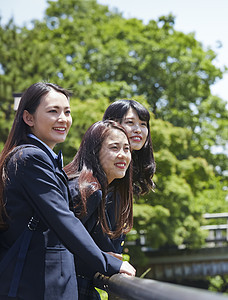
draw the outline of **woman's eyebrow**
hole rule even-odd
[[[57,109],[61,107],[58,105],[51,105],[46,108],[56,108]],[[70,109],[70,106],[65,106],[64,109]]]

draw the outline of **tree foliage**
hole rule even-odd
[[[210,87],[217,80],[221,78],[226,68],[221,69],[212,64],[217,54],[209,48],[205,49],[192,33],[186,34],[175,30],[175,16],[162,16],[157,20],[152,20],[146,25],[139,19],[126,19],[118,12],[109,10],[107,6],[100,5],[94,0],[60,0],[50,1],[43,20],[33,20],[30,27],[17,27],[12,19],[5,25],[0,25],[0,107],[1,149],[6,139],[14,116],[12,92],[21,92],[31,84],[42,80],[54,82],[72,91],[71,103],[73,120],[72,128],[64,145],[56,146],[63,148],[65,163],[69,162],[77,151],[84,132],[94,122],[102,119],[103,112],[112,100],[123,98],[133,98],[144,104],[151,113],[151,129],[157,167],[155,178],[156,191],[135,200],[134,213],[136,231],[147,228],[147,235],[152,247],[186,244],[192,247],[201,244],[204,236],[200,229],[202,212],[218,212],[227,210],[227,203],[225,197],[227,182],[224,171],[228,167],[225,152],[217,153],[213,149],[225,149],[227,136],[227,102],[211,94]]]

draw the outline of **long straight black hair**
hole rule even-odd
[[[100,188],[102,191],[102,200],[99,209],[99,219],[103,232],[108,234],[112,238],[118,237],[120,234],[129,232],[133,225],[133,204],[132,181],[132,174],[131,163],[124,177],[120,179],[116,179],[109,185],[106,175],[101,165],[99,158],[99,153],[104,141],[109,134],[111,130],[116,129],[122,131],[126,136],[129,141],[126,131],[119,123],[112,121],[98,121],[88,128],[83,138],[77,153],[71,163],[68,164],[64,169],[69,178],[70,179],[78,177],[78,181],[80,194],[80,200],[81,215],[78,216],[79,218],[86,214],[87,201],[90,195]],[[107,223],[105,212],[105,208],[106,198],[110,185],[112,186],[114,199],[115,199],[118,192],[119,197],[119,201],[116,201],[116,226],[115,231],[111,231]]]
[[[146,141],[144,145],[140,150],[136,150],[132,151],[133,169],[133,176],[134,194],[138,195],[147,193],[155,187],[154,183],[152,179],[154,174],[155,174],[156,166],[154,158],[152,142],[149,122],[150,120],[150,116],[149,112],[143,105],[138,102],[134,100],[120,99],[110,104],[104,113],[103,120],[114,120],[122,124],[124,117],[130,108],[135,110],[140,120],[147,122],[148,134]]]
[[[30,114],[34,114],[44,96],[48,94],[52,90],[62,93],[69,99],[70,93],[65,89],[57,85],[52,83],[38,82],[30,86],[23,94],[20,101],[15,117],[13,124],[5,144],[3,149],[0,155],[0,229],[4,230],[5,226],[5,218],[6,214],[4,206],[3,194],[5,182],[6,181],[4,169],[7,158],[14,148],[22,143],[26,143],[28,139],[27,136],[30,131],[30,127],[24,122],[23,117],[24,110],[27,110]]]

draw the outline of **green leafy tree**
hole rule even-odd
[[[63,148],[65,164],[73,158],[79,146],[83,135],[89,126],[96,121],[101,119],[104,111],[111,101],[121,98],[133,98],[144,104],[151,113],[151,129],[157,167],[157,172],[155,177],[156,191],[137,199],[134,207],[135,227],[138,236],[141,230],[147,229],[147,239],[153,248],[172,245],[178,246],[185,242],[189,247],[196,247],[202,243],[204,235],[200,229],[202,212],[218,212],[228,210],[225,198],[227,179],[224,172],[227,167],[227,160],[224,151],[218,154],[215,149],[225,149],[227,135],[226,131],[228,119],[226,102],[210,94],[210,86],[217,80],[221,78],[226,68],[219,68],[212,64],[217,54],[209,48],[205,50],[202,44],[196,40],[193,33],[185,34],[175,30],[175,16],[162,16],[157,20],[152,20],[146,25],[139,19],[124,19],[121,13],[109,10],[107,6],[100,5],[94,0],[59,0],[50,2],[42,20],[33,20],[30,27],[16,27],[12,18],[5,26],[0,24],[0,93],[0,126],[1,132],[0,145],[2,149],[14,116],[12,92],[23,92],[32,83],[43,80],[54,82],[72,91],[71,101],[73,124],[66,142],[56,148]]]

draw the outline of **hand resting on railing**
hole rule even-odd
[[[120,271],[120,273],[125,274],[131,276],[135,276],[136,272],[135,268],[132,265],[126,261],[124,261],[121,266]]]
[[[121,266],[120,271],[120,273],[125,274],[131,276],[135,276],[136,272],[135,268],[129,263],[126,261],[124,261]],[[107,253],[121,260],[123,259],[122,254],[120,254],[112,252],[109,252]]]

